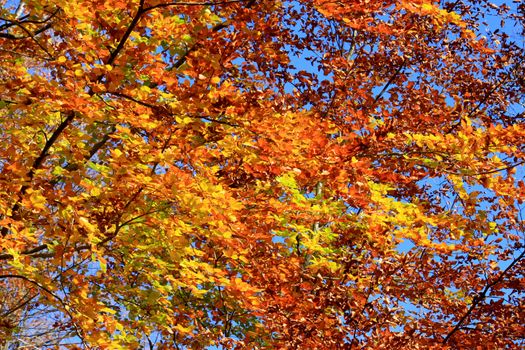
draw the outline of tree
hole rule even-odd
[[[0,294],[5,302],[0,310],[0,335],[6,348],[15,349],[22,346],[109,349],[149,348],[170,349],[219,347],[230,348],[396,348],[471,349],[477,347],[520,349],[524,345],[525,241],[523,214],[525,149],[524,100],[524,5],[462,0],[440,4],[425,0],[402,1],[250,0],[190,1],[145,0],[35,1],[3,1],[0,13],[1,139],[0,156]]]

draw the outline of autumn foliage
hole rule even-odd
[[[199,349],[210,348],[267,349],[522,349],[525,345],[525,231],[523,201],[525,197],[525,99],[524,3],[517,1],[496,5],[487,1],[363,0],[219,0],[215,1],[123,0],[0,0],[0,344],[6,347],[101,349]]]

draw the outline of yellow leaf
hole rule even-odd
[[[177,331],[183,334],[187,334],[191,333],[192,329],[192,328],[181,326],[183,325],[178,324],[174,326],[174,327]]]
[[[193,121],[192,118],[188,117],[183,117],[183,118],[176,116],[175,119],[177,123],[185,125],[191,123]]]
[[[79,221],[80,225],[89,233],[93,233],[97,231],[97,230],[96,226],[90,223],[88,219],[84,217],[80,217],[78,221]]]
[[[95,197],[100,195],[101,194],[101,190],[97,187],[93,187],[90,191],[90,195]]]
[[[100,311],[109,313],[110,314],[116,314],[116,311],[110,308],[106,307],[104,309],[103,307]]]
[[[43,210],[41,209],[45,209],[45,204],[47,203],[46,198],[39,192],[41,191],[33,191],[30,196],[30,201],[33,208]]]

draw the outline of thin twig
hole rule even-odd
[[[489,292],[490,289],[501,282],[508,272],[518,263],[525,257],[525,250],[523,250],[519,256],[515,258],[509,266],[492,282],[486,285],[482,292],[475,297],[472,302],[469,308],[443,340],[443,344],[446,344],[456,332],[460,329],[467,318],[471,315],[473,311],[485,298]]]
[[[215,6],[235,3],[239,3],[247,1],[251,1],[249,0],[226,0],[222,1],[219,1],[215,2],[211,1],[197,2],[180,2],[178,1],[174,2],[157,4],[146,8],[145,7],[144,11],[149,11],[154,9],[161,8],[176,6]]]

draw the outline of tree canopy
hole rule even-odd
[[[432,1],[426,0],[179,0],[0,0],[0,344],[7,349],[35,348],[108,349],[362,349],[522,349],[525,344],[525,231],[523,219],[525,163],[525,4],[521,1],[494,4],[485,0]]]

